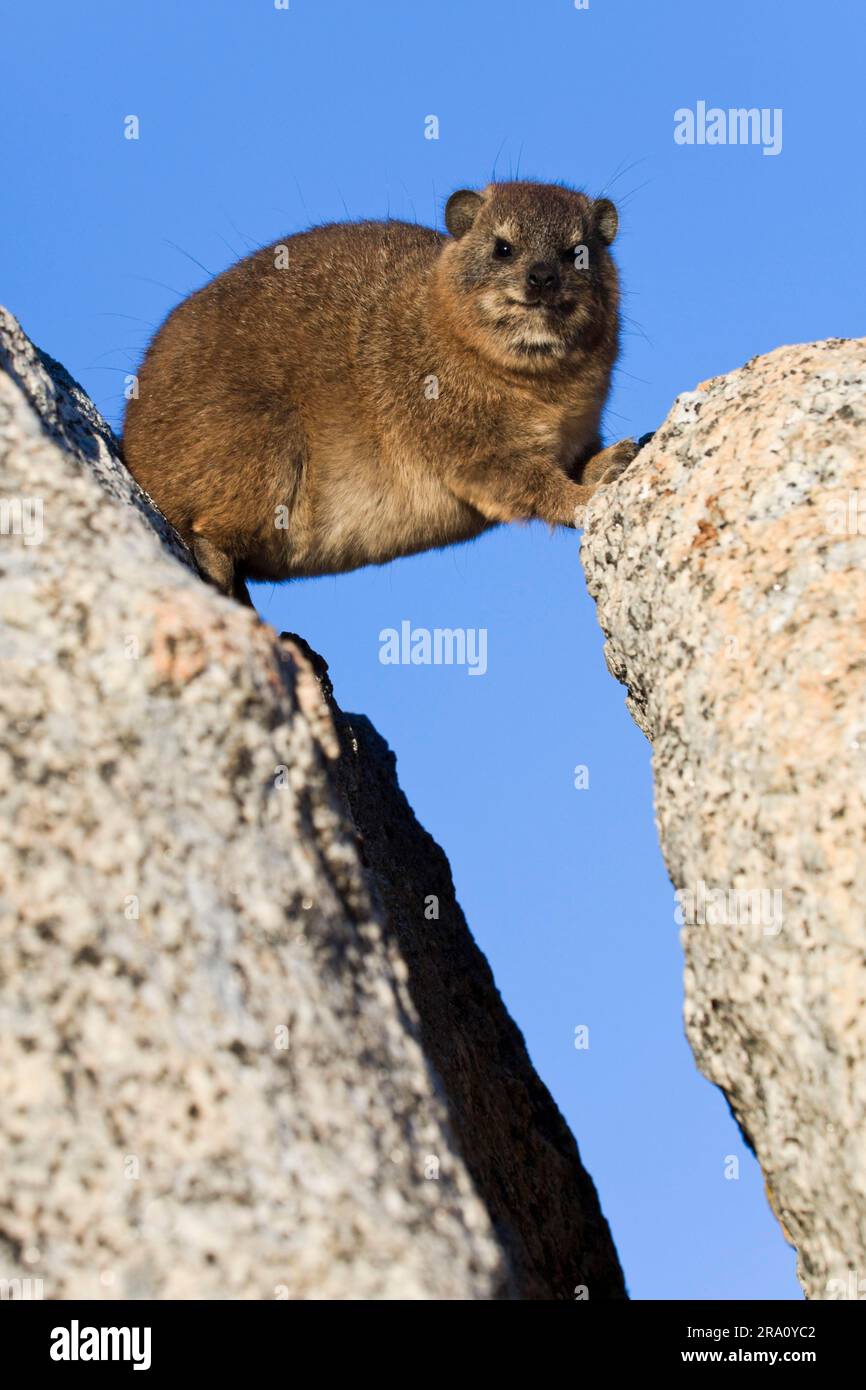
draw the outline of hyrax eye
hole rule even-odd
[[[494,247],[494,256],[499,259],[507,259],[513,255],[513,247],[508,241],[501,238],[497,238]]]

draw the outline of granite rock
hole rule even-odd
[[[0,314],[0,963],[0,1280],[39,1280],[44,1298],[412,1299],[573,1298],[579,1284],[593,1297],[625,1297],[617,1255],[573,1139],[535,1072],[456,905],[446,858],[415,821],[396,783],[393,755],[364,719],[342,715],[328,693],[323,664],[300,639],[282,637],[202,582],[183,544],[126,472],[110,429],[64,370],[33,347],[14,319]],[[425,919],[422,898],[434,893],[444,904],[439,924]]]
[[[770,1201],[798,1254],[801,1283],[811,1299],[866,1295],[866,636],[866,494],[861,489],[866,448],[866,341],[831,340],[779,349],[679,396],[664,423],[622,478],[592,501],[587,511],[581,558],[604,632],[609,669],[628,688],[627,706],[652,743],[658,834],[673,884],[685,953],[685,1022],[698,1065],[723,1090],[764,1171]]]

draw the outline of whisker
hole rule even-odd
[[[113,311],[97,311],[92,316],[102,316],[121,317],[136,322],[143,323],[148,327],[155,330],[157,325],[149,321],[143,319],[139,317]]]
[[[610,179],[606,182],[598,196],[604,196],[605,192],[622,177],[640,164],[646,162],[647,156],[643,156],[635,160],[625,168],[621,168],[622,160]]]
[[[496,164],[508,137],[506,135],[501,142],[494,159],[491,175],[491,182],[496,182]]]
[[[123,278],[133,278],[162,288],[167,290],[181,299],[185,297],[183,293],[170,286],[151,278],[127,272],[123,272]]]
[[[223,215],[229,222],[234,232],[254,250],[262,249],[254,243],[237,225],[223,207],[222,211]]]
[[[177,250],[204,271],[209,278],[213,278],[213,272],[206,267],[194,256],[176,243],[168,239],[164,239],[166,244]]]

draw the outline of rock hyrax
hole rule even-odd
[[[609,248],[618,227],[615,206],[560,185],[519,181],[454,192],[445,207],[447,234],[397,221],[323,225],[257,252],[227,270],[172,310],[148,349],[125,420],[124,452],[131,471],[192,548],[202,572],[224,591],[245,598],[245,578],[276,580],[343,571],[471,538],[497,523],[533,519],[569,526],[597,486],[618,476],[636,452],[630,439],[602,450],[598,430],[619,345],[618,279]]]

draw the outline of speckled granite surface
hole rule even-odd
[[[678,397],[667,419],[624,477],[589,505],[581,557],[607,640],[608,667],[627,687],[629,709],[652,741],[658,830],[683,921],[686,1028],[699,1066],[726,1094],[762,1165],[775,1209],[798,1250],[800,1278],[810,1298],[845,1297],[852,1271],[866,1281],[866,341],[830,341],[778,350]],[[673,912],[656,930],[677,930]]]

